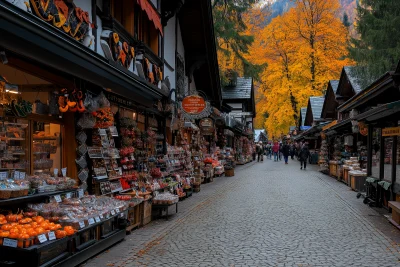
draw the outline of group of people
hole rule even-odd
[[[286,140],[278,142],[277,140],[274,144],[269,143],[265,145],[260,141],[256,145],[254,159],[257,155],[257,162],[263,161],[263,156],[266,155],[268,159],[272,159],[272,154],[275,162],[281,161],[283,156],[285,164],[288,164],[289,155],[293,161],[295,156],[296,156],[300,162],[300,169],[306,169],[307,161],[310,156],[310,152],[307,143],[290,143]]]

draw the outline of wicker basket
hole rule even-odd
[[[25,190],[22,189],[15,189],[11,190],[11,194],[10,197],[11,198],[21,197],[23,195],[23,191]]]
[[[225,171],[225,175],[226,177],[230,177],[234,176],[234,169],[226,169]]]
[[[11,190],[0,190],[0,199],[6,199],[10,198],[11,194]]]

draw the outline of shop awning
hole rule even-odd
[[[329,123],[323,127],[322,128],[323,131],[325,131],[337,124],[338,122],[339,121],[335,120],[333,121],[330,123]]]
[[[338,133],[352,132],[352,128],[351,119],[345,119],[345,120],[338,122],[334,125],[327,129],[326,134],[328,135],[332,135]]]
[[[145,11],[150,21],[153,21],[155,28],[159,30],[162,36],[163,34],[163,30],[161,22],[161,19],[158,13],[153,6],[148,0],[137,0],[137,2],[140,6],[143,11]]]
[[[394,102],[388,103],[372,109],[358,115],[355,119],[359,121],[365,120],[368,121],[374,121],[394,114],[398,112],[400,112],[400,101],[396,101]]]

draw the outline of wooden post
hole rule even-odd
[[[367,147],[367,174],[368,176],[372,174],[372,149],[373,143],[372,145],[373,139],[373,127],[370,123],[368,126]]]
[[[392,172],[391,170],[392,177],[391,182],[392,180],[391,193],[391,200],[395,200],[396,199],[396,195],[394,191],[394,187],[396,182],[396,175],[397,151],[397,136],[393,136],[392,151]]]

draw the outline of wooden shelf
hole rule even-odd
[[[60,138],[55,136],[53,137],[33,137],[33,138],[34,141],[39,140],[37,141],[48,140],[57,140]]]

